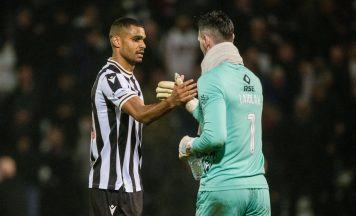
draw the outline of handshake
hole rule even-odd
[[[179,158],[187,161],[191,169],[193,176],[196,180],[200,180],[201,176],[202,176],[203,172],[202,158],[197,158],[196,156],[191,154],[192,144],[195,138],[187,136],[184,136],[181,140],[179,144]],[[156,89],[156,98],[160,100],[165,100],[170,97],[173,93],[175,87],[178,86],[184,85],[184,77],[176,73],[175,76],[175,81],[162,81],[158,83],[158,87]],[[188,112],[192,114],[199,104],[199,100],[194,97],[192,99],[186,102],[185,107]]]
[[[190,81],[184,82],[184,75],[180,75],[176,73],[175,74],[175,81],[163,81],[159,82],[157,87],[156,90],[156,98],[160,100],[165,100],[172,95],[175,86],[179,86],[183,88],[183,91],[187,84],[186,83]],[[193,112],[198,105],[199,103],[198,98],[197,100],[194,96],[193,99],[189,100],[185,105],[186,110],[191,113],[193,113]],[[187,92],[189,93],[189,89]],[[196,93],[193,94],[196,95]]]

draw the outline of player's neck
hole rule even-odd
[[[121,56],[113,54],[111,58],[113,60],[118,63],[120,63],[118,64],[126,70],[126,72],[127,72],[131,74],[133,73],[135,66],[136,65],[133,65],[128,62]]]

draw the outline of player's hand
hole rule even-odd
[[[164,100],[171,96],[174,89],[175,85],[179,85],[183,84],[184,79],[184,75],[180,75],[176,73],[175,74],[175,82],[171,81],[163,81],[159,82],[157,87],[156,90],[156,95],[157,99],[162,100]],[[187,102],[185,106],[188,112],[192,113],[199,103],[199,100],[195,98],[193,98],[193,99]]]
[[[171,81],[160,81],[156,89],[156,98],[160,100],[162,100],[166,99],[171,96],[172,93],[175,86],[176,85],[180,85],[183,83],[184,79],[184,75],[180,75],[177,73],[175,73],[175,82]]]
[[[193,138],[188,136],[184,136],[181,140],[179,144],[179,157],[180,159],[184,159],[190,156],[191,155],[191,151],[192,143],[193,142],[195,138]]]
[[[189,101],[190,101],[197,96],[197,85],[192,78],[191,80],[186,81],[179,85],[175,85],[175,86],[170,96],[166,99],[167,101],[172,107],[177,106],[184,104],[185,104]]]

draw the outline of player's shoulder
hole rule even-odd
[[[242,64],[239,68],[240,71],[239,72],[240,77],[243,82],[244,83],[250,85],[255,87],[253,88],[257,88],[257,91],[262,91],[262,85],[259,77],[253,72],[249,69],[243,65]]]
[[[208,71],[203,74],[202,75],[199,80],[201,81],[199,82],[205,82],[213,84],[217,84],[217,85],[221,84],[221,80],[226,78],[226,72],[232,71],[236,70],[236,64],[233,64],[228,62],[224,62],[220,64]]]
[[[223,87],[220,74],[216,72],[216,68],[213,69],[203,74],[202,75],[198,80],[198,91],[203,91],[214,92],[216,93],[221,92],[221,91]]]
[[[258,76],[252,71],[250,69],[243,65],[238,65],[236,69],[237,69],[237,70],[241,76],[245,77],[245,75],[249,77],[248,78],[253,80],[255,82],[260,82],[260,80]]]
[[[107,65],[109,66],[104,66],[101,70],[98,75],[98,79],[99,85],[102,84],[111,83],[115,81],[115,83],[118,82],[122,84],[128,82],[128,81],[120,71],[119,69],[112,65]]]

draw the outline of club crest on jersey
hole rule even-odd
[[[207,95],[202,94],[202,96],[201,94],[199,100],[202,105],[205,105],[207,101],[209,98]]]

